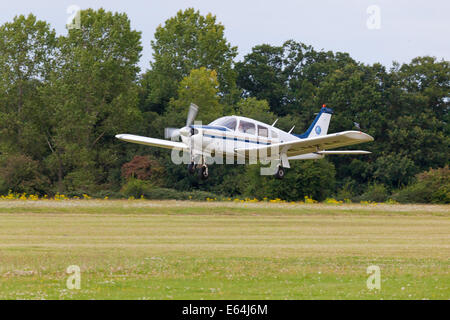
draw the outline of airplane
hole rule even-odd
[[[191,104],[189,110],[185,128],[165,128],[165,140],[128,134],[117,134],[116,138],[127,142],[156,147],[172,149],[172,156],[182,151],[187,157],[188,172],[194,175],[196,168],[200,179],[205,180],[209,177],[208,163],[224,163],[219,160],[226,158],[228,164],[230,159],[250,160],[250,163],[266,163],[271,162],[271,175],[278,179],[282,179],[285,175],[285,168],[290,168],[290,161],[322,159],[326,155],[349,155],[370,154],[370,152],[361,150],[328,150],[341,147],[373,141],[373,137],[360,131],[346,131],[328,134],[328,130],[333,110],[324,104],[307,131],[302,134],[293,134],[294,126],[288,133],[275,127],[278,120],[271,125],[252,119],[240,116],[228,116],[219,118],[208,125],[193,124],[199,109],[195,104]],[[245,164],[245,160],[239,163]]]

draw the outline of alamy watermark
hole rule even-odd
[[[81,27],[81,16],[80,11],[81,13],[81,8],[77,5],[71,5],[66,9],[66,13],[70,15],[67,19],[66,24],[66,26],[68,30],[75,29],[80,29]]]
[[[374,265],[367,267],[367,274],[369,274],[370,275],[367,280],[366,284],[368,289],[371,290],[381,290],[381,270],[379,266]]]
[[[369,30],[377,30],[381,29],[381,10],[379,6],[377,5],[370,5],[366,10],[366,12],[369,16],[366,21],[366,25]]]
[[[79,266],[75,265],[71,265],[66,269],[66,273],[70,274],[66,282],[67,289],[72,290],[77,290],[81,289],[81,271]]]

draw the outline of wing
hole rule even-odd
[[[352,155],[371,154],[371,152],[362,150],[334,150],[328,151],[328,150],[326,151],[321,151],[317,152],[317,154],[326,155],[345,155],[349,154]]]
[[[188,150],[188,146],[182,142],[178,142],[166,140],[152,138],[133,135],[127,134],[119,134],[121,135],[116,135],[116,138],[124,141],[139,144],[150,146],[152,146],[169,149],[184,150]]]
[[[364,133],[357,131],[347,131],[343,132],[314,137],[313,138],[301,139],[275,144],[264,146],[236,149],[236,153],[243,153],[247,154],[251,151],[266,151],[269,157],[272,153],[285,153],[289,157],[322,151],[327,149],[331,149],[367,142],[374,141],[373,137]]]

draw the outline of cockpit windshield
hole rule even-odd
[[[233,132],[236,128],[237,122],[236,118],[232,117],[225,117],[216,120],[209,125],[212,125],[225,127],[232,130]]]

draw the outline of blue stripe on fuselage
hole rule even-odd
[[[195,125],[191,126],[191,128],[198,129],[205,129],[214,130],[225,131],[229,131],[230,129],[224,127],[212,126],[208,126]]]
[[[204,134],[203,136],[205,137],[221,139],[226,140],[230,140],[239,141],[247,143],[261,144],[266,145],[271,145],[271,143],[260,142],[258,141],[253,141],[246,139],[242,139],[230,137],[220,136],[216,136],[208,134]]]

